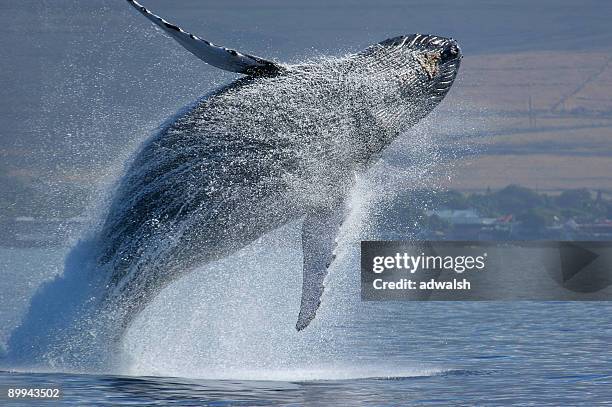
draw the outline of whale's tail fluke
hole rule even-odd
[[[279,64],[262,58],[219,46],[188,32],[156,15],[134,0],[126,0],[148,19],[161,28],[167,34],[174,39],[185,48],[197,57],[207,63],[223,70],[255,76],[263,75],[268,76],[276,75],[282,72],[283,68]]]

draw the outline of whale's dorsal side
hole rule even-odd
[[[148,19],[161,28],[166,33],[198,58],[211,65],[224,70],[254,76],[269,76],[276,75],[282,72],[283,68],[277,63],[262,58],[219,46],[188,32],[156,15],[134,0],[127,0],[131,5]]]

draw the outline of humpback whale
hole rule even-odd
[[[139,148],[119,184],[99,232],[96,261],[105,276],[107,289],[102,301],[109,307],[121,309],[125,325],[165,286],[196,267],[231,255],[263,235],[291,221],[302,220],[303,282],[301,302],[296,325],[298,331],[306,328],[313,319],[320,304],[328,269],[334,258],[335,241],[347,209],[347,199],[357,173],[368,168],[395,138],[428,114],[446,96],[457,74],[462,56],[456,40],[433,35],[412,34],[394,37],[370,46],[358,53],[297,64],[284,64],[216,45],[177,26],[154,14],[135,0],[127,0],[135,9],[199,59],[217,68],[241,74],[235,81],[201,98],[163,125]]]

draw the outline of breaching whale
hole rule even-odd
[[[312,321],[320,304],[327,270],[334,258],[335,240],[346,211],[346,201],[356,173],[370,166],[390,142],[429,113],[447,94],[457,74],[462,56],[456,41],[438,36],[415,34],[387,39],[356,54],[293,65],[279,63],[216,45],[162,19],[134,0],[127,0],[132,6],[195,56],[216,67],[244,75],[228,85],[202,98],[166,123],[141,146],[118,186],[97,240],[99,245],[96,261],[108,277],[104,304],[121,309],[126,324],[166,285],[198,266],[230,255],[265,234],[293,220],[303,219],[303,282],[301,302],[296,328],[301,331]]]

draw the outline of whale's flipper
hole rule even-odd
[[[154,14],[134,0],[126,0],[132,5],[141,13],[155,24],[161,28],[185,48],[200,59],[209,64],[222,69],[234,72],[250,75],[275,75],[282,72],[283,68],[279,65],[271,61],[223,47],[215,45],[190,33],[183,30],[179,27],[168,22]]]
[[[336,240],[344,215],[344,205],[338,205],[332,208],[319,209],[308,214],[304,220],[302,233],[303,263],[303,282],[301,304],[296,329],[300,331],[308,326],[315,316],[324,290],[324,280],[328,272],[328,269],[335,257]]]

